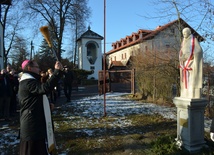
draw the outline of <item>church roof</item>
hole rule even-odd
[[[98,34],[91,30],[90,26],[89,26],[87,31],[82,34],[77,40],[77,41],[83,38],[97,39],[101,39],[102,41],[103,37],[102,36]]]
[[[114,66],[124,66],[121,61],[112,61],[111,66],[111,67]]]

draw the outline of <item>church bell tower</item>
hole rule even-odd
[[[98,73],[101,69],[102,71],[102,43],[103,37],[96,33],[91,30],[89,26],[87,31],[80,36],[81,37],[77,39],[78,53],[78,58],[79,56],[78,63],[78,68],[90,71],[93,71],[93,74],[89,75],[88,78],[88,79],[95,78],[93,79],[98,79]]]

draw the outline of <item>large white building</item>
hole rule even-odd
[[[78,52],[78,68],[90,71],[93,71],[93,74],[89,75],[88,79],[94,78],[92,79],[98,79],[98,73],[101,69],[102,71],[102,43],[103,37],[96,33],[91,30],[89,26],[88,29],[88,30],[80,36],[81,37],[77,40]]]
[[[204,40],[195,30],[182,19],[180,18],[179,20],[175,20],[162,26],[157,26],[157,28],[153,30],[148,30],[140,29],[136,32],[134,32],[130,35],[120,39],[120,40],[113,43],[112,44],[112,50],[111,50],[106,53],[107,59],[106,61],[108,66],[108,69],[123,68],[127,66],[127,64],[132,56],[136,56],[139,52],[143,53],[144,52],[150,51],[162,53],[162,56],[172,57],[174,56],[178,56],[178,53],[180,49],[180,44],[181,32],[183,28],[188,27],[191,29],[192,33],[195,37],[197,37],[200,42]],[[180,28],[179,30],[179,26],[180,24]],[[172,55],[175,54],[177,55]]]

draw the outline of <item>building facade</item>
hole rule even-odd
[[[139,52],[143,53],[148,51],[161,53],[163,57],[168,57],[168,58],[176,56],[178,57],[178,53],[180,49],[181,43],[182,34],[181,33],[183,28],[188,27],[191,29],[193,35],[198,38],[199,41],[202,41],[203,39],[196,31],[187,24],[184,20],[180,19],[181,20],[176,20],[162,26],[156,26],[158,27],[154,30],[147,30],[139,29],[138,32],[132,33],[131,35],[121,39],[120,40],[113,43],[112,44],[113,49],[106,53],[107,57],[106,63],[107,62],[108,69],[113,69],[116,67],[124,68],[128,63],[130,59],[132,56],[136,56]],[[179,30],[179,26],[180,24],[180,28]]]

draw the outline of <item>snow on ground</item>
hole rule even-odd
[[[132,114],[159,114],[168,119],[172,119],[176,120],[177,118],[177,111],[176,107],[172,107],[162,106],[151,103],[144,103],[140,101],[134,101],[123,97],[123,96],[128,94],[122,93],[106,93],[106,106],[105,110],[107,114],[107,116],[111,117],[116,116],[126,116]],[[102,95],[96,95],[98,96],[87,97],[80,100],[75,100],[73,101],[69,104],[64,105],[65,109],[76,104],[75,108],[78,108],[82,110],[81,116],[95,118],[99,118],[103,116],[104,114],[104,96]],[[208,131],[211,124],[211,120],[209,118],[205,118],[205,130]],[[68,117],[72,115],[68,113],[64,113],[64,116],[68,115],[66,116]]]
[[[17,138],[18,132],[17,130],[12,129],[7,125],[9,124],[5,124],[5,125],[0,126],[0,155],[5,155],[9,153],[6,152],[2,150],[4,150],[9,146],[14,146],[18,145],[19,141]]]
[[[154,114],[156,113],[161,115],[166,118],[171,119],[176,119],[176,108],[173,107],[159,106],[155,104],[149,103],[144,103],[137,101],[133,101],[129,99],[123,97],[124,93],[107,93],[106,96],[106,112],[108,116],[126,116],[132,114],[141,114],[139,113],[146,114]],[[99,96],[98,94],[97,96],[87,97],[80,100],[75,100],[70,103],[70,106],[76,105],[75,107],[80,109],[83,110],[81,114],[81,116],[88,117],[99,118],[103,116],[104,114],[104,99],[103,95]],[[67,104],[63,106],[69,108],[69,104]],[[68,114],[63,114],[66,115],[71,116],[71,115],[67,113]]]
[[[79,122],[74,125],[79,125],[80,130],[81,128],[81,121],[84,122],[97,124],[101,123],[95,118],[100,118],[104,116],[104,111],[106,111],[107,116],[113,119],[116,117],[120,117],[119,119],[115,119],[110,125],[114,127],[120,126],[121,127],[125,127],[131,125],[131,122],[129,122],[124,118],[128,115],[133,114],[159,114],[168,119],[172,119],[176,120],[176,107],[159,106],[155,104],[149,103],[144,103],[137,101],[133,101],[123,97],[124,93],[107,93],[106,96],[105,109],[104,106],[104,95],[98,96],[100,95],[89,97],[83,98],[78,100],[74,100],[69,103],[65,104],[60,108],[65,109],[62,115],[67,118],[72,119],[79,119]],[[0,152],[5,146],[12,145],[18,145],[19,140],[17,140],[18,130],[11,129],[8,125],[3,125],[5,126],[0,126]],[[208,131],[211,124],[211,120],[205,117],[205,130]],[[71,114],[65,110],[75,106],[76,110]],[[90,130],[85,131],[88,136],[93,135],[93,132]],[[59,124],[55,123],[55,127],[57,128]],[[0,155],[5,155],[1,153]]]

